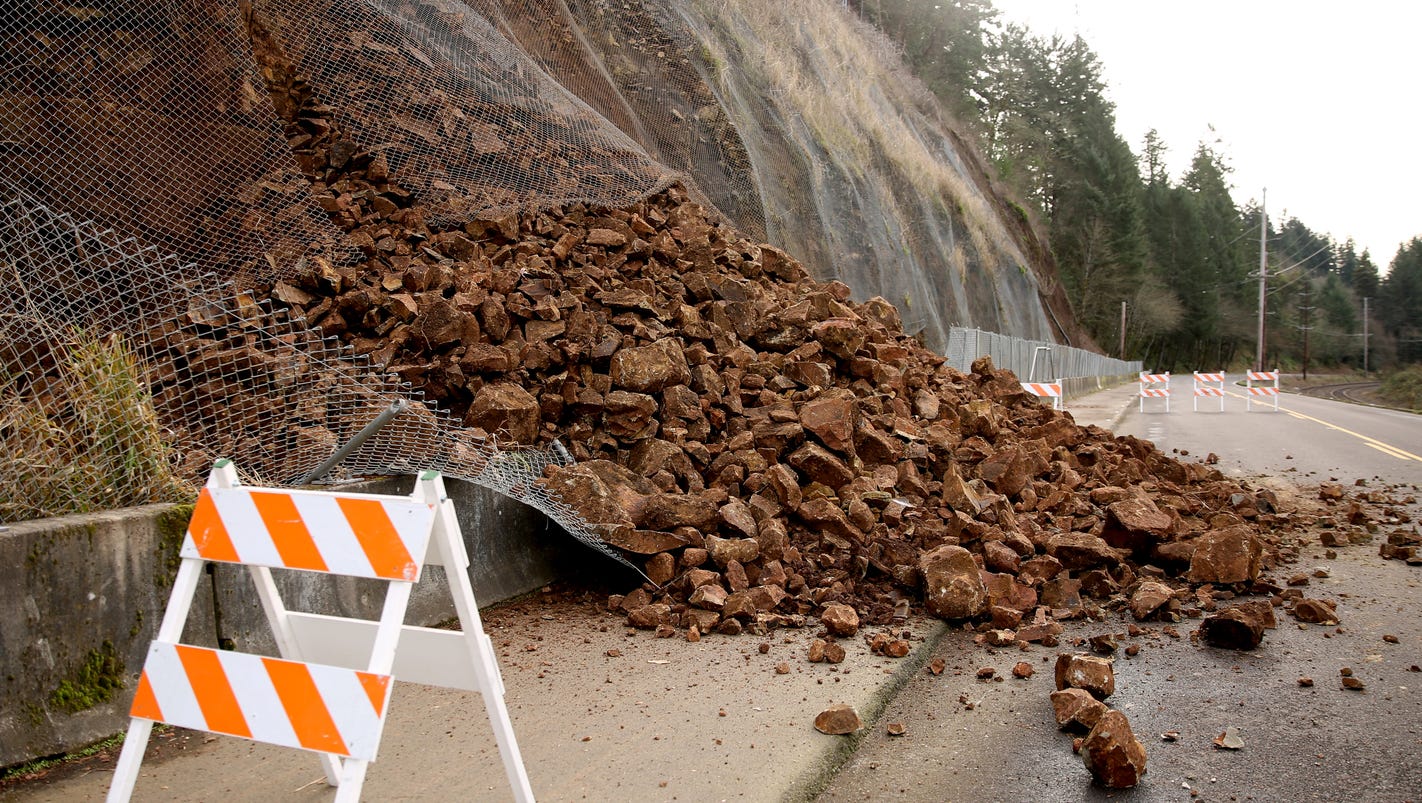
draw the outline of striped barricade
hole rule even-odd
[[[231,461],[219,460],[200,495],[180,552],[181,562],[165,615],[149,651],[130,712],[133,719],[106,799],[124,802],[131,797],[154,721],[317,752],[329,784],[338,787],[337,802],[358,801],[368,766],[376,757],[395,679],[481,692],[515,801],[532,801],[533,796],[503,698],[504,690],[491,642],[483,631],[467,570],[469,563],[453,508],[438,472],[424,472],[410,497],[241,487]],[[207,561],[247,565],[280,653],[279,658],[179,644],[199,578]],[[298,570],[381,580],[390,583],[379,621],[288,611],[273,580],[272,569]],[[412,590],[426,565],[443,565],[462,629],[453,631],[402,625]]]
[[[1223,413],[1225,392],[1224,390],[1225,376],[1224,372],[1214,373],[1206,373],[1195,371],[1193,375],[1193,397],[1194,411],[1198,411],[1198,402],[1201,397],[1217,397],[1219,401],[1219,411]]]
[[[1273,397],[1273,410],[1278,411],[1279,383],[1279,371],[1276,369],[1272,371],[1249,371],[1246,376],[1247,410],[1252,410],[1252,405],[1256,398]],[[1255,385],[1256,382],[1272,382],[1272,385]]]
[[[1062,389],[1063,385],[1060,379],[1052,383],[1037,383],[1025,382],[1019,383],[1024,391],[1040,398],[1051,398],[1054,411],[1062,409],[1063,394]]]
[[[1170,372],[1156,374],[1142,371],[1139,375],[1139,411],[1144,412],[1144,403],[1147,398],[1163,398],[1165,402],[1165,412],[1169,413],[1170,399]]]

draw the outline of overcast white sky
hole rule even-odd
[[[1109,95],[1116,105],[1117,130],[1139,156],[1145,132],[1157,128],[1168,147],[1173,180],[1179,178],[1201,139],[1217,139],[1233,171],[1234,199],[1239,205],[1258,199],[1267,187],[1266,207],[1275,227],[1288,215],[1341,242],[1350,236],[1385,270],[1402,243],[1422,234],[1422,65],[1422,4],[1404,0],[1191,0],[992,0],[1004,19],[1024,23],[1038,35],[1080,33],[1102,62]]]

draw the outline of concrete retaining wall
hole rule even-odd
[[[71,751],[125,730],[134,687],[148,648],[165,609],[191,507],[156,505],[117,511],[20,523],[0,532],[0,767]],[[447,480],[471,560],[471,578],[481,606],[538,588],[593,554],[538,512],[469,483]],[[245,568],[209,564],[210,573],[200,582],[184,636],[186,642],[275,655],[274,643]],[[384,583],[282,571],[274,573],[289,608],[333,615],[378,619]],[[432,567],[413,594],[406,622],[430,625],[454,616],[442,567]],[[368,483],[359,487],[373,493],[409,493],[413,477]]]

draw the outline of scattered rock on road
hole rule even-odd
[[[1055,681],[1058,689],[1075,688],[1086,690],[1099,700],[1107,699],[1115,690],[1114,670],[1110,659],[1082,654],[1063,654],[1058,655],[1055,667]]]
[[[814,726],[820,732],[831,735],[847,735],[860,729],[863,725],[861,718],[853,706],[846,704],[835,704],[824,710],[815,717]]]
[[[1086,767],[1096,782],[1109,788],[1127,788],[1136,786],[1146,771],[1147,754],[1144,747],[1134,735],[1125,715],[1115,710],[1108,710],[1101,717],[1082,743],[1080,752]]]

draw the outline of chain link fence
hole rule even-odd
[[[973,361],[983,356],[990,357],[995,367],[1011,370],[1024,382],[1064,380],[1064,391],[1068,396],[1077,395],[1135,378],[1142,369],[1141,361],[1124,361],[1078,348],[973,329],[954,328],[950,332],[946,362],[957,370],[968,372]]]

